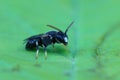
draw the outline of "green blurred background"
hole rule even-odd
[[[120,32],[120,24],[119,26],[120,20],[120,0],[0,0],[0,80],[120,80],[120,51],[120,36],[119,38]],[[35,51],[26,51],[24,48],[23,40],[28,37],[37,34],[46,32],[53,29],[46,27],[47,23],[58,27],[63,30],[67,29],[65,28],[73,21],[75,21],[74,25],[70,29],[68,33],[69,37],[69,45],[66,47],[62,45],[55,45],[55,49],[50,46],[47,48],[48,54],[48,59],[44,61],[44,54],[43,49],[41,49],[38,61],[38,65],[36,65],[35,55]]]

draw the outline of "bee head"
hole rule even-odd
[[[69,44],[68,43],[68,37],[65,33],[61,32],[57,32],[56,39],[57,42],[59,43],[63,43],[65,45]]]
[[[68,43],[68,38],[67,33],[69,29],[72,25],[74,22],[75,21],[71,22],[71,23],[67,28],[65,31],[66,32],[64,32],[58,28],[51,25],[46,25],[58,31],[56,35],[56,39],[57,43],[63,43],[65,45],[69,44]]]

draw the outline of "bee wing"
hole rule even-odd
[[[45,34],[38,34],[38,35],[31,36],[23,40],[25,41],[35,39],[36,39],[43,37],[41,36]]]
[[[56,27],[51,25],[47,25],[47,26],[59,31],[62,32],[62,30],[61,30]]]

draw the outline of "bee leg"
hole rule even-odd
[[[34,58],[38,59],[39,47],[37,40],[36,43],[36,47],[37,51],[36,52],[36,57]]]
[[[34,58],[38,59],[38,57],[39,49],[37,49],[36,53],[36,57]]]
[[[47,54],[46,47],[44,47],[45,57],[45,61],[47,58]]]

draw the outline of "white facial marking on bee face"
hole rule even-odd
[[[68,42],[68,41],[67,37],[64,37],[64,41],[67,42]]]

